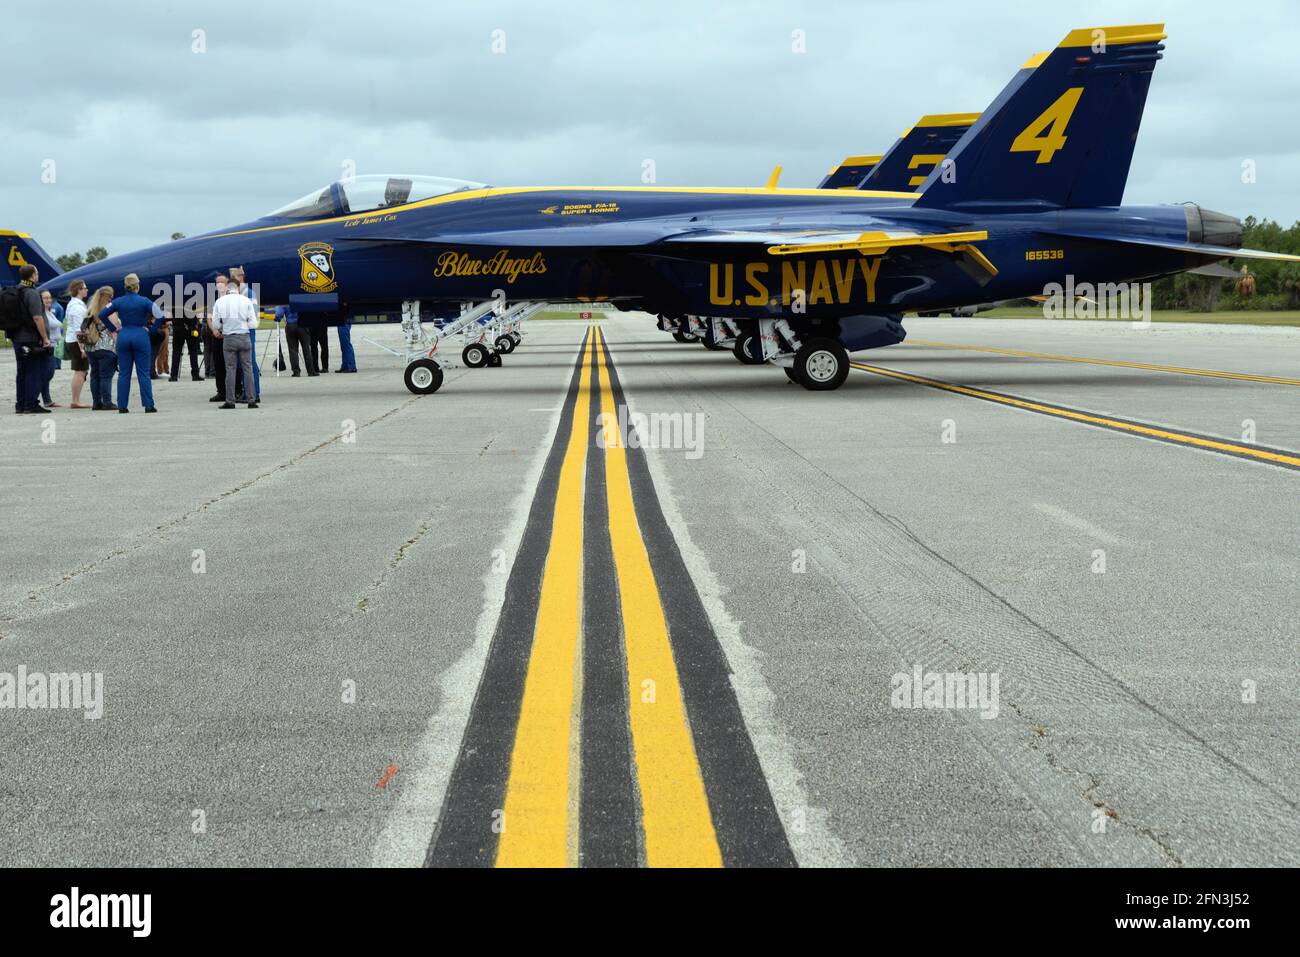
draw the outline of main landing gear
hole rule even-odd
[[[789,380],[811,391],[830,391],[838,388],[846,381],[850,369],[848,352],[838,338],[814,332],[800,335],[784,319],[764,320],[756,322],[756,331],[742,331],[736,337],[733,352],[737,360],[748,365],[770,363],[781,367]]]
[[[476,304],[466,303],[459,316],[431,334],[426,331],[420,319],[420,302],[414,300],[403,302],[401,327],[405,336],[407,364],[404,371],[404,384],[414,394],[430,394],[442,387],[445,369],[457,367],[456,360],[438,354],[439,345],[454,335],[464,344],[459,357],[460,363],[470,368],[501,367],[501,355],[511,353],[522,341],[521,326],[524,320],[542,308],[543,303],[523,302],[502,310],[498,300],[490,300]]]

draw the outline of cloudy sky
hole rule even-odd
[[[1166,0],[1027,4],[1016,0],[805,0],[801,2],[567,2],[551,4],[449,0],[223,0],[215,2],[40,0],[4,22],[8,127],[0,160],[0,227],[29,231],[54,255],[104,244],[113,254],[253,218],[341,176],[350,161],[358,173],[429,173],[505,185],[637,185],[649,159],[660,185],[761,185],[777,162],[785,166],[782,186],[815,185],[833,162],[848,154],[882,151],[923,113],[981,111],[1030,54],[1053,46],[1073,27],[1163,21],[1170,36],[1153,84],[1126,194],[1128,203],[1191,201],[1237,215],[1252,213],[1290,223],[1300,219],[1300,79],[1293,64],[1300,44],[1300,5],[1291,0],[1244,0],[1234,5]],[[1242,183],[1242,162],[1256,162],[1257,183]],[[807,52],[794,52],[798,30]]]

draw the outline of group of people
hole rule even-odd
[[[39,271],[29,264],[19,270],[20,282],[12,297],[19,316],[7,329],[17,362],[15,411],[20,414],[44,414],[59,406],[49,391],[55,372],[66,359],[72,367],[71,408],[128,412],[133,370],[145,413],[157,413],[152,384],[166,368],[166,343],[170,332],[171,360],[169,381],[177,382],[182,354],[188,347],[192,380],[216,379],[217,392],[210,400],[224,409],[259,407],[261,376],[255,357],[259,309],[241,268],[215,277],[217,297],[205,319],[167,317],[157,304],[140,294],[140,280],[134,273],[124,277],[125,294],[116,297],[111,286],[102,286],[92,294],[81,279],[70,282],[66,309],[47,292],[38,293]],[[276,321],[284,321],[294,377],[304,368],[310,377],[328,370],[327,326],[302,324],[293,309],[276,308]],[[347,321],[338,326],[342,363],[339,373],[357,372]],[[92,404],[82,404],[82,391],[89,378]],[[205,369],[199,371],[200,341]],[[117,374],[116,402],[111,386]]]

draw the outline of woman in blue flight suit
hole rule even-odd
[[[120,414],[128,412],[132,367],[134,367],[139,383],[141,397],[146,413],[156,412],[152,390],[152,350],[149,332],[155,321],[163,319],[161,310],[150,300],[139,294],[140,283],[137,275],[133,273],[124,278],[125,294],[114,299],[98,313],[100,320],[117,332],[116,347],[120,371],[117,388],[117,403]]]

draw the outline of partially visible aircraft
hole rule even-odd
[[[847,379],[849,352],[895,344],[904,340],[903,314],[1044,294],[1046,286],[1073,276],[1076,283],[1139,282],[1237,257],[1300,261],[1300,257],[1242,249],[1242,223],[1196,205],[1121,206],[1152,71],[1162,56],[1163,24],[1078,29],[1025,65],[915,190],[690,187],[492,187],[467,181],[408,176],[357,177],[320,188],[260,219],[85,266],[46,285],[58,293],[74,275],[92,285],[119,284],[125,272],[138,272],[146,289],[168,288],[180,278],[205,283],[221,268],[243,263],[266,304],[292,304],[302,316],[401,306],[410,346],[405,381],[412,392],[434,392],[452,362],[418,321],[427,305],[466,304],[451,327],[464,330],[481,319],[546,302],[605,302],[616,308],[734,323],[746,334],[736,340],[736,353],[777,365],[807,390],[834,390]]]
[[[923,184],[929,172],[936,167],[981,114],[976,113],[934,114],[923,117],[903,134],[884,155],[850,156],[832,169],[818,186],[823,189],[864,189],[894,191],[916,190]]]
[[[19,271],[22,266],[30,264],[36,266],[41,276],[47,278],[59,275],[61,271],[46,251],[28,234],[10,230],[0,230],[0,247],[4,252],[4,262],[0,272],[0,286],[17,284],[19,280]]]

